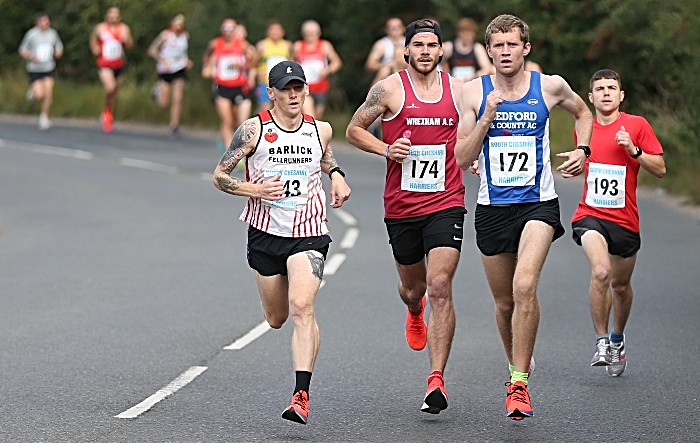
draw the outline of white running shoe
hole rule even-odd
[[[41,114],[39,118],[38,127],[41,131],[47,130],[52,127],[52,123],[51,121],[46,114]]]

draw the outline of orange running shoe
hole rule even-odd
[[[507,382],[508,390],[506,401],[506,406],[507,416],[514,420],[521,420],[524,418],[532,417],[533,415],[529,394],[527,390],[527,387],[521,380],[514,383]]]
[[[300,390],[293,395],[291,405],[283,411],[282,418],[305,425],[308,420],[308,392]]]
[[[448,395],[445,390],[444,385],[444,381],[442,375],[433,373],[428,379],[428,387],[421,411],[432,414],[439,414],[440,412],[448,407]]]
[[[424,310],[426,302],[426,296],[423,296],[421,300],[421,309],[419,313],[415,314],[408,310],[406,319],[405,332],[407,342],[410,348],[417,351],[423,350],[427,343],[427,327],[424,321]]]
[[[102,113],[101,115],[101,119],[102,127],[104,132],[109,133],[113,131],[113,115],[109,109],[105,108]]]

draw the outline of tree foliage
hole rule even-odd
[[[307,19],[315,19],[321,24],[324,36],[334,44],[344,62],[344,68],[331,79],[335,87],[331,96],[331,108],[355,108],[364,98],[372,78],[363,68],[365,58],[373,42],[383,35],[383,24],[388,17],[397,16],[408,22],[425,16],[440,20],[446,40],[454,38],[456,21],[463,16],[473,17],[481,26],[479,39],[483,41],[483,31],[490,20],[500,13],[511,13],[522,18],[530,25],[532,49],[530,57],[542,65],[546,73],[560,73],[584,98],[588,91],[588,78],[598,69],[611,68],[621,73],[627,95],[624,109],[664,119],[674,129],[668,134],[678,139],[678,146],[698,152],[692,143],[700,134],[696,103],[700,97],[700,84],[687,78],[700,68],[700,55],[692,49],[694,40],[700,33],[700,2],[677,0],[495,0],[487,2],[472,0],[388,0],[381,2],[366,0],[308,0],[304,2],[237,0],[125,0],[117,1],[95,0],[0,0],[0,70],[18,69],[24,64],[17,54],[17,48],[35,13],[42,9],[49,14],[66,47],[64,59],[59,62],[60,75],[82,81],[96,81],[95,62],[87,43],[90,32],[101,21],[107,8],[114,4],[121,7],[123,20],[132,27],[136,47],[127,52],[129,74],[138,80],[152,80],[154,68],[153,62],[146,54],[146,48],[173,15],[184,12],[191,37],[191,57],[199,65],[206,43],[217,35],[220,22],[224,17],[233,17],[247,25],[250,42],[263,38],[266,25],[271,19],[279,19],[286,28],[288,39],[298,39],[301,23]]]

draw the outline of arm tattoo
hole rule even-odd
[[[231,176],[227,174],[222,176],[217,177],[218,188],[225,192],[232,194],[240,187],[241,180],[239,178]]]
[[[252,120],[246,122],[237,129],[234,135],[231,143],[219,162],[222,170],[228,174],[231,173],[241,159],[245,157],[247,147],[257,134],[255,122]]]
[[[366,129],[382,114],[380,104],[387,93],[383,85],[383,81],[378,81],[370,90],[366,100],[358,109],[353,116],[350,123]]]
[[[327,165],[329,171],[334,168],[338,166],[338,164],[333,155],[330,145],[328,145],[320,161],[322,165]]]
[[[322,257],[319,257],[310,251],[306,251],[307,258],[309,259],[312,269],[312,274],[320,280],[322,280],[324,269],[324,261]]]

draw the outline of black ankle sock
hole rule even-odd
[[[312,373],[307,371],[295,371],[296,380],[296,384],[294,390],[296,392],[302,390],[308,393],[309,390]]]

